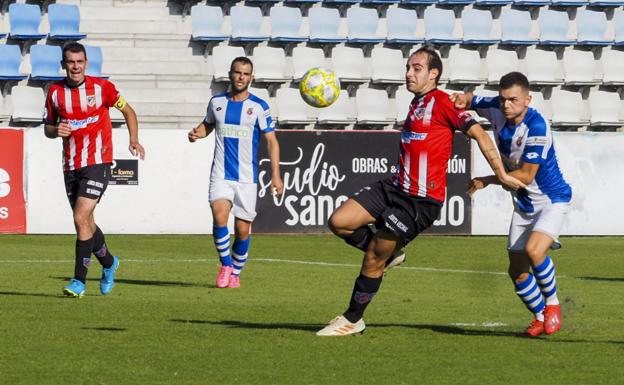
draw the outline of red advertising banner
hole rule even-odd
[[[24,193],[23,172],[24,150],[24,135],[23,130],[5,129],[0,128],[0,233],[26,233],[26,217]]]

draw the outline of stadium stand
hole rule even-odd
[[[26,40],[34,39],[35,40],[45,38],[48,34],[41,34],[39,30],[41,22],[41,10],[38,4],[30,4],[14,3],[9,5],[9,11],[10,31],[9,36],[11,39]]]
[[[564,10],[562,11],[550,9],[542,9],[539,14],[538,21],[540,31],[539,42],[540,45],[571,45],[575,43],[575,39],[570,38],[570,23],[567,12]]]
[[[393,105],[391,104],[386,91],[368,88],[359,88],[356,93],[355,102],[356,102],[357,118],[357,123],[363,125],[386,125],[393,124],[396,120],[396,112]]]
[[[254,64],[254,78],[256,82],[275,83],[283,83],[293,78],[286,73],[286,59],[284,50],[280,48],[261,46],[263,47],[255,47],[253,51],[253,55],[252,59]]]
[[[372,71],[371,75],[372,83],[397,84],[403,84],[405,81],[405,60],[402,55],[401,51],[395,49],[380,47],[374,47],[371,53],[371,63]]]
[[[293,49],[292,57],[293,69],[293,80],[297,82],[300,81],[304,74],[310,69],[316,67],[327,67],[326,60],[322,49],[304,46],[298,46]]]
[[[375,9],[363,8],[349,8],[347,11],[348,37],[348,43],[380,43],[384,41],[384,38],[380,37],[377,32],[379,24],[379,18]]]
[[[454,10],[450,9],[445,9],[432,7],[428,7],[425,11],[424,15],[425,31],[425,41],[429,44],[457,44],[461,43],[461,39],[456,34]]]
[[[61,71],[62,49],[58,46],[54,46],[38,44],[30,46],[31,79],[35,80],[50,81],[62,80],[65,76]]]
[[[622,115],[623,107],[622,102],[617,92],[610,92],[602,90],[593,90],[589,95],[590,119],[590,125],[593,127],[606,127],[621,126],[624,124],[624,120]]]
[[[45,98],[43,89],[38,87],[20,86],[14,86],[11,90],[11,96],[13,108],[12,115],[12,119],[16,122],[39,123],[43,121]]]
[[[414,97],[414,95],[410,92],[403,86],[398,88],[395,94],[395,108],[397,112],[397,124],[403,124],[406,118],[409,111],[410,104]]]
[[[201,4],[197,4],[191,8],[192,30],[192,40],[201,41],[222,41],[228,39],[228,36],[222,32],[224,25],[224,17],[221,7],[215,6],[209,6]]]
[[[347,41],[346,40],[345,32],[340,30],[340,25],[341,23],[339,11],[333,8],[314,7],[309,10],[308,18],[310,33],[310,42],[321,43],[339,43]]]
[[[143,0],[139,2],[62,0],[37,6],[34,2],[5,2],[4,13],[0,12],[0,39],[4,31],[10,33],[8,46],[0,40],[0,80],[44,88],[46,83],[28,83],[57,72],[57,63],[39,61],[39,50],[58,51],[53,40],[72,35],[88,47],[89,75],[110,77],[136,108],[142,127],[183,127],[202,118],[209,95],[225,91],[230,62],[234,57],[249,55],[255,62],[256,89],[266,91],[266,99],[278,113],[277,89],[294,89],[305,72],[315,66],[334,69],[343,83],[343,93],[336,105],[319,110],[315,121],[302,109],[295,109],[280,121],[305,122],[306,127],[346,126],[347,130],[367,119],[357,115],[358,91],[379,85],[393,110],[404,112],[412,96],[403,88],[405,57],[426,41],[440,49],[445,69],[441,81],[454,87],[481,90],[484,84],[495,86],[503,74],[513,70],[520,70],[529,76],[535,103],[552,112],[555,122],[564,121],[558,111],[562,105],[554,100],[562,89],[584,95],[578,102],[585,116],[573,119],[578,124],[591,121],[591,128],[597,130],[623,126],[600,125],[597,121],[620,122],[612,118],[595,120],[589,112],[597,91],[608,92],[613,107],[614,96],[624,84],[624,53],[617,45],[624,45],[624,12],[619,1],[568,1],[552,2],[547,0],[461,1],[402,0],[336,1],[305,0],[265,1],[171,1]],[[23,24],[29,24],[28,39],[43,39],[31,49],[32,42],[12,41]],[[60,32],[57,22],[60,10],[68,10],[61,15],[72,33]],[[4,87],[4,106],[12,109],[12,94]],[[32,16],[27,17],[10,9],[31,9]],[[398,112],[392,118],[402,122],[404,113]],[[558,128],[568,129],[582,126],[553,125]],[[377,129],[390,127],[380,124],[371,126]],[[112,111],[119,123],[124,119]],[[249,17],[252,21],[239,23]]]
[[[416,44],[424,42],[422,34],[418,34],[418,27],[422,25],[422,21],[418,20],[416,11],[411,9],[399,8],[388,8],[386,15],[387,34],[386,41],[387,44]]]
[[[359,48],[343,46],[337,46],[332,49],[332,55],[333,69],[340,80],[340,82],[351,83],[362,83],[367,82],[370,78],[364,58],[363,51]]]
[[[464,10],[462,13],[463,43],[465,45],[490,45],[498,43],[501,40],[493,38],[493,20],[491,12],[488,10],[473,9]]]
[[[273,113],[281,125],[305,125],[316,122],[316,119],[318,115],[318,109],[312,107],[306,104],[300,96],[299,94],[299,90],[294,88],[279,88],[276,93],[276,106],[277,110]]]
[[[262,29],[263,19],[261,9],[258,7],[237,5],[231,8],[230,12],[232,27],[231,41],[255,42],[268,40],[269,36],[263,33]]]
[[[577,45],[604,46],[613,44],[613,39],[606,39],[607,29],[607,20],[605,12],[583,9],[579,9],[576,16],[577,32]]]
[[[20,67],[22,60],[21,52],[19,46],[15,45],[0,44],[0,80],[22,80],[28,77],[20,72]]]
[[[512,45],[530,45],[537,44],[538,40],[531,35],[531,29],[532,23],[529,11],[520,10],[508,8],[504,8],[501,13],[500,19],[501,31],[501,44]]]
[[[577,127],[582,126],[586,126],[589,122],[586,109],[582,99],[582,95],[578,92],[560,89],[556,89],[552,91],[551,102],[553,112],[552,119],[552,125],[562,127],[572,126]]]
[[[50,29],[49,38],[57,40],[78,40],[86,38],[87,35],[80,33],[80,12],[77,5],[65,4],[50,4],[48,7],[48,18]]]
[[[303,35],[301,31],[303,20],[300,10],[293,7],[282,7],[276,6],[271,8],[270,13],[271,29],[270,40],[277,42],[286,42],[290,43],[307,41],[308,37]]]
[[[584,6],[589,4],[589,1],[583,0],[554,0],[550,3],[554,6],[559,7],[579,7]]]

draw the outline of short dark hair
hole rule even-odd
[[[64,45],[63,44],[62,53],[62,60],[65,61],[65,53],[68,51],[74,53],[80,53],[80,52],[84,53],[85,59],[87,59],[87,55],[85,47],[81,44],[77,42],[69,42]]]
[[[250,65],[253,72],[253,64],[251,60],[249,58],[240,56],[242,57],[237,57],[231,62],[230,71],[233,71],[234,68],[234,64],[238,62],[243,64]]]
[[[524,91],[529,91],[529,82],[526,76],[519,72],[514,71],[506,74],[502,76],[499,82],[499,89],[508,89],[514,86],[520,86]]]
[[[438,85],[441,76],[443,71],[443,66],[442,61],[438,53],[433,46],[429,45],[425,45],[420,48],[411,54],[410,57],[416,54],[423,53],[427,54],[428,58],[428,70],[437,69],[439,73],[435,80],[436,85]]]

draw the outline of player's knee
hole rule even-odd
[[[342,222],[340,218],[340,217],[335,214],[331,214],[333,215],[329,218],[328,225],[329,229],[336,235],[344,238],[345,237],[349,235],[352,231],[348,230],[341,222]]]
[[[528,257],[532,260],[539,260],[544,258],[545,256],[545,251],[536,244],[534,244],[528,243],[525,247],[525,252]]]

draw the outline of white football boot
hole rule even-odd
[[[363,319],[358,320],[356,323],[352,323],[345,318],[345,317],[341,315],[332,320],[327,326],[316,333],[317,336],[344,336],[354,334],[360,334],[364,332],[365,326]]]
[[[388,270],[401,264],[406,260],[406,254],[404,250],[400,249],[392,254],[390,258],[386,261],[386,264],[384,270],[384,275],[387,274]]]

